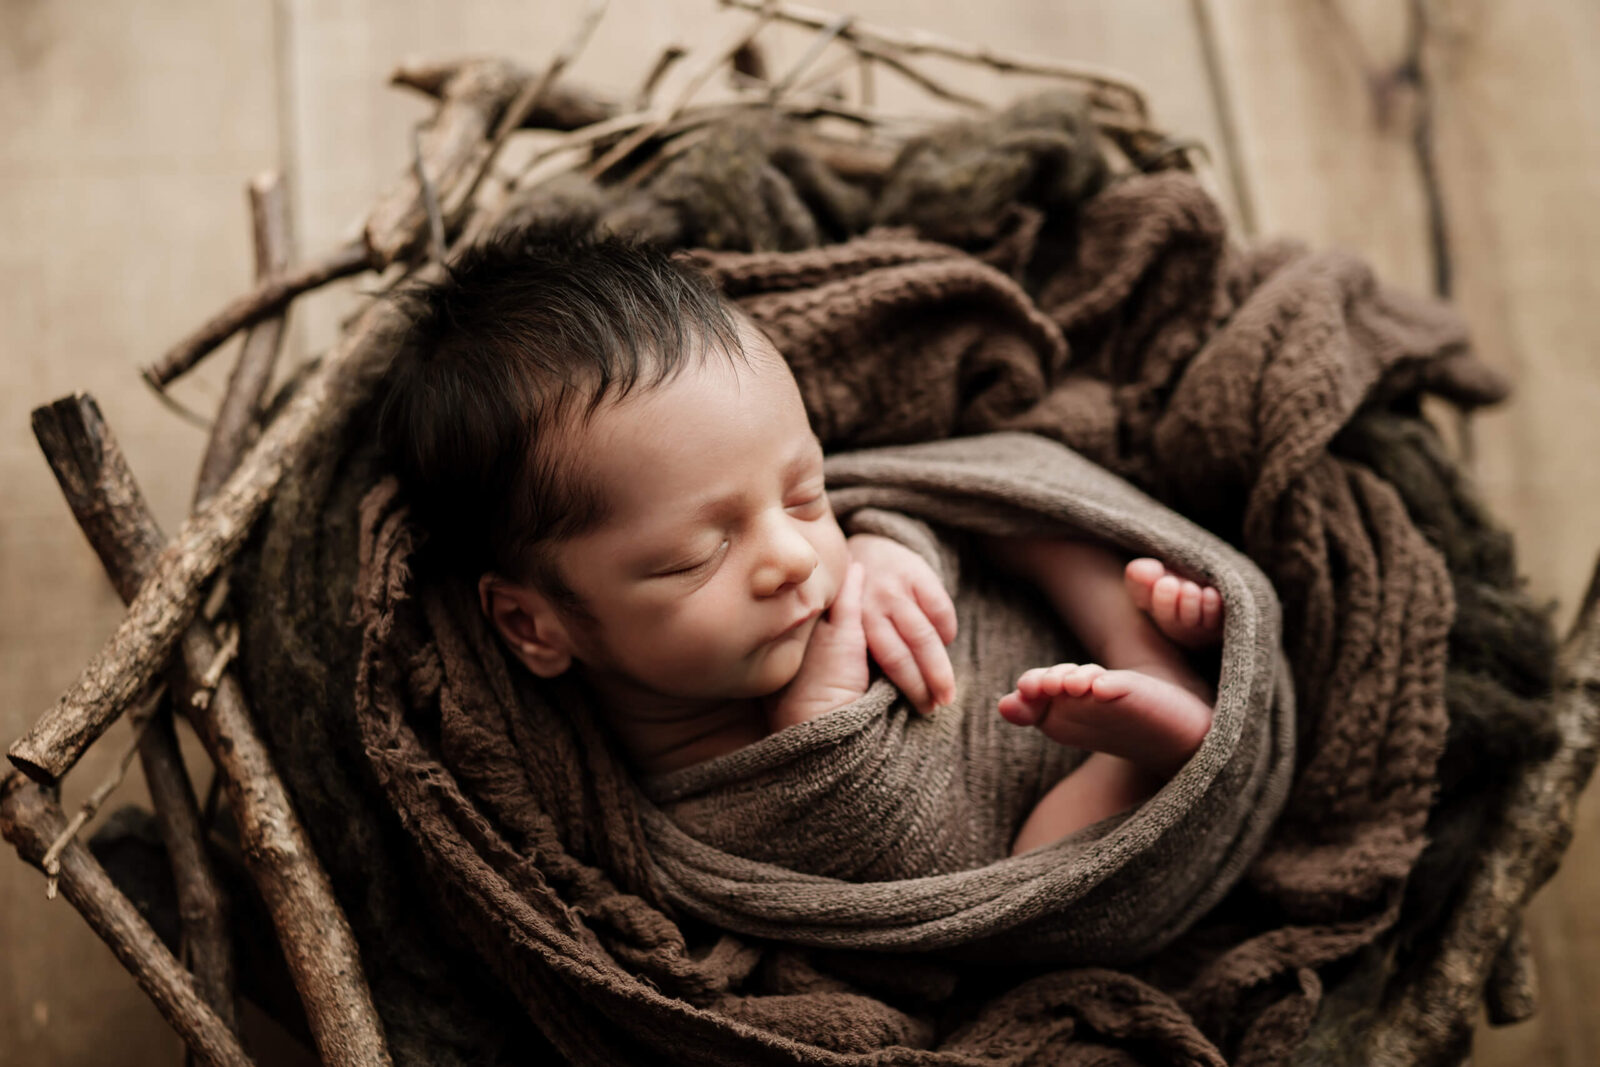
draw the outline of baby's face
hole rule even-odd
[[[566,582],[583,601],[594,622],[574,629],[575,657],[589,667],[652,692],[682,698],[717,700],[768,696],[795,676],[816,622],[838,593],[847,564],[846,541],[824,494],[821,446],[811,431],[792,373],[766,340],[746,329],[744,339],[749,358],[730,360],[715,352],[662,387],[605,404],[583,432],[583,477],[593,479],[610,508],[610,518],[599,529],[560,544],[554,558]]]

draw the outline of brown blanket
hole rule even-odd
[[[584,1063],[1158,1063],[1283,1062],[1303,1039],[1323,991],[1318,969],[1374,941],[1395,918],[1404,881],[1419,851],[1445,725],[1442,680],[1452,602],[1447,573],[1387,481],[1327,447],[1358,409],[1433,390],[1470,404],[1498,398],[1500,385],[1465,354],[1462,326],[1447,310],[1382,289],[1358,261],[1281,244],[1243,253],[1228,248],[1218,210],[1190,178],[1172,174],[1126,178],[1083,205],[1069,253],[1025,291],[1010,275],[1033,263],[1026,226],[1000,236],[984,263],[948,247],[886,233],[811,252],[707,256],[722,284],[767,328],[794,366],[813,421],[831,451],[1013,429],[1054,437],[1232,542],[1269,576],[1283,605],[1284,645],[1296,689],[1298,768],[1283,814],[1234,891],[1185,935],[1134,968],[950,969],[900,956],[788,949],[712,930],[675,912],[662,889],[629,776],[591,724],[558,710],[583,694],[535,689],[510,671],[465,591],[410,583],[411,538],[391,485],[373,491],[362,510],[357,613],[364,635],[354,713],[370,774],[401,825],[433,898],[473,954],[565,1057]]]

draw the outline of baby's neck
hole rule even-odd
[[[601,711],[613,735],[637,771],[648,774],[658,774],[690,766],[748,746],[768,733],[763,701],[751,699],[712,701],[677,698],[639,688],[621,680],[589,674],[588,679],[599,699]]]

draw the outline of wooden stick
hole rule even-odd
[[[263,318],[248,331],[214,422],[197,481],[193,502],[197,507],[215,491],[236,466],[258,418],[262,399],[269,385],[281,349],[286,323],[282,313]],[[247,188],[255,237],[255,265],[258,282],[264,282],[287,271],[293,253],[287,193],[279,175],[269,172],[254,177]]]
[[[233,1031],[238,1027],[237,988],[231,926],[232,904],[211,864],[205,843],[207,834],[177,741],[169,705],[162,707],[140,746],[141,763],[173,875],[182,932],[183,958],[189,964],[204,998]],[[286,329],[286,314],[281,313],[264,318],[247,332],[211,430],[194,493],[196,507],[209,498],[234,469],[258,423],[260,408],[280,353]],[[286,271],[293,256],[292,226],[285,187],[279,175],[271,171],[254,177],[246,189],[251,210],[256,277],[261,282]],[[209,621],[221,607],[215,602],[226,581],[214,582],[206,607]],[[101,463],[101,469],[132,480],[124,463]],[[123,590],[125,603],[137,590]]]
[[[210,663],[193,678],[194,691],[190,699],[190,704],[193,708],[204,709],[208,706],[225,672],[237,654],[241,633],[238,626],[230,622],[223,629],[217,652]]]
[[[488,150],[469,182],[465,197],[468,202],[510,136],[540,104],[551,87],[587,44],[608,6],[608,0],[590,0],[574,33],[556,53],[537,79],[530,80],[507,108],[496,128]]]
[[[1380,1009],[1372,1030],[1371,1059],[1381,1063],[1435,1063],[1454,1058],[1467,1046],[1490,971],[1534,891],[1553,874],[1572,835],[1576,805],[1600,755],[1600,564],[1599,560],[1573,626],[1558,652],[1552,710],[1562,747],[1547,762],[1529,768],[1512,789],[1502,816],[1482,843],[1482,850],[1439,937],[1440,950],[1420,979],[1408,984]]]
[[[363,397],[391,357],[397,332],[405,327],[406,315],[389,301],[374,301],[341,340],[304,379],[295,396],[251,448],[229,480],[189,518],[149,571],[153,579],[141,587],[121,625],[81,674],[76,684],[8,751],[13,763],[41,782],[53,785],[77,760],[86,746],[137,697],[169,658],[178,639],[199,606],[206,582],[234,556],[286,470],[322,436],[342,423],[351,405]],[[418,271],[418,278],[439,278],[437,266]]]
[[[776,101],[795,85],[799,78],[822,54],[829,44],[846,31],[855,16],[841,13],[819,30],[799,59],[794,62],[786,73],[772,84],[768,92],[769,100]]]
[[[196,731],[219,770],[240,835],[243,855],[272,920],[322,1062],[332,1065],[385,1065],[390,1063],[383,1028],[372,1002],[355,936],[335,897],[332,885],[298,819],[269,751],[256,729],[242,688],[232,672],[223,675],[207,708],[190,711]],[[191,627],[182,637],[182,653],[191,671],[216,657],[218,647],[202,626]]]
[[[323,1061],[330,1064],[385,1064],[389,1062],[382,1031],[364,979],[358,945],[299,821],[266,747],[256,731],[240,686],[231,674],[223,671],[212,699],[202,707],[192,704],[194,685],[218,659],[219,647],[206,624],[197,622],[182,631],[179,706],[191,707],[191,721],[222,777],[240,834],[243,854],[270,914]],[[92,398],[80,395],[57,402],[34,416],[36,424],[49,421],[66,444],[65,454],[78,461],[63,483],[118,486],[116,505],[86,510],[85,530],[108,543],[95,543],[103,560],[114,560],[127,569],[110,575],[119,589],[140,589],[136,604],[151,587],[160,586],[159,573],[173,552],[154,552],[162,536]],[[238,474],[212,500],[219,504],[229,499]],[[239,471],[242,476],[251,464],[248,456]],[[68,503],[79,504],[70,490]]]
[[[585,175],[591,179],[597,179],[657,133],[680,114],[710,78],[757,35],[771,20],[775,0],[764,0],[752,7],[759,15],[753,22],[715,53],[694,72],[669,107],[620,141],[586,169]]]
[[[664,48],[642,82],[632,101],[632,110],[637,111],[644,111],[648,109],[655,90],[661,79],[673,65],[690,53],[681,44],[671,43]]]
[[[685,108],[677,118],[656,130],[654,136],[664,139],[673,138],[742,111],[768,110],[797,117],[829,116],[869,127],[885,125],[893,121],[887,117],[825,99],[794,97],[774,103],[767,98],[766,88],[753,92],[743,92],[721,101]],[[532,155],[528,162],[528,169],[519,177],[517,187],[524,190],[537,185],[550,175],[535,176],[534,167],[564,152],[580,149],[621,133],[636,129],[659,118],[656,112],[634,112],[615,116],[593,126],[572,131]],[[891,159],[894,150],[887,150]]]
[[[840,76],[858,65],[862,61],[860,56],[852,50],[849,54],[840,57],[833,63],[813,72],[794,87],[794,92],[801,95],[810,94],[841,100],[846,97],[840,81]],[[872,106],[858,98],[857,105],[864,107]]]
[[[442,98],[447,84],[468,64],[484,68],[486,80],[497,80],[502,86],[500,93],[502,104],[515,98],[525,85],[541,75],[504,59],[479,59],[442,62],[410,61],[401,64],[391,74],[390,83],[415,89],[436,98]],[[565,79],[548,87],[539,101],[523,119],[520,127],[527,129],[573,130],[603,120],[617,111],[617,105],[585,88],[575,87]]]
[[[207,1063],[223,1067],[250,1067],[251,1061],[228,1026],[200,996],[193,981],[139,913],[83,845],[73,841],[61,852],[59,880],[64,894],[144,990],[189,1047]],[[66,819],[53,798],[41,787],[13,771],[0,780],[0,835],[13,844],[24,860],[38,867],[49,842],[61,833]]]
[[[228,902],[206,856],[195,802],[170,725],[170,715],[162,710],[154,727],[144,732],[139,753],[173,870],[185,932],[202,994],[227,1027],[237,1026]],[[57,404],[34,413],[33,428],[72,511],[125,602],[138,594],[139,561],[160,552],[164,540],[153,526],[130,532],[118,514],[142,496],[114,443],[85,430],[86,414],[75,404]]]
[[[143,379],[159,403],[184,421],[209,433],[213,425],[213,421],[183,403],[155,383],[146,375]]]
[[[427,172],[420,141],[420,127],[414,125],[411,137],[413,157],[413,172],[418,183],[428,229],[428,244],[430,258],[436,262],[442,261],[447,251],[445,226],[434,185]]]
[[[75,840],[78,832],[99,810],[106,800],[125,779],[127,769],[138,751],[146,730],[166,695],[166,686],[158,685],[156,689],[146,700],[142,708],[129,714],[135,734],[120,756],[111,774],[92,791],[47,850],[40,863],[41,868],[48,877],[46,898],[55,899],[60,853]]]
[[[950,88],[896,56],[891,52],[868,44],[847,31],[845,36],[852,46],[864,59],[879,62],[934,96],[971,109],[985,109],[989,106],[984,101]]]
[[[447,229],[454,221],[452,214],[460,202],[457,195],[487,155],[491,124],[505,105],[505,84],[498,68],[468,63],[446,84],[442,101],[419,135],[422,164],[438,192]],[[378,200],[365,221],[362,234],[372,263],[381,270],[413,252],[426,228],[426,209],[415,169],[410,167]]]
[[[861,54],[858,49],[857,54],[859,58],[859,101],[861,106],[869,108],[876,106],[876,87],[874,67],[871,59]]]
[[[262,281],[250,292],[238,297],[142,372],[145,381],[159,392],[237,332],[283,310],[296,296],[335,280],[372,268],[366,248],[359,240],[342,246],[320,258],[295,269]]]
[[[383,196],[365,221],[364,238],[374,264],[385,268],[413,251],[427,227],[426,194],[418,175],[426,172],[437,189],[446,231],[454,231],[466,216],[474,196],[506,140],[536,110],[553,83],[589,39],[605,8],[605,0],[591,0],[576,32],[539,76],[511,86],[505,66],[491,63],[463,63],[442,87],[441,104],[420,134],[420,161]],[[514,98],[508,102],[508,89],[514,89]]]
[[[856,21],[849,30],[853,38],[878,49],[913,55],[935,55],[984,65],[1005,73],[1043,75],[1082,82],[1123,95],[1140,117],[1148,114],[1143,92],[1137,85],[1117,73],[1090,65],[1008,53],[923,31],[902,31]],[[779,2],[770,4],[771,15],[779,20],[820,30],[835,17],[833,13],[801,4]],[[769,6],[769,0],[720,0],[723,6],[758,12]]]
[[[140,745],[141,762],[174,879],[182,937],[182,956],[192,972],[199,992],[229,1029],[238,1033],[237,988],[232,938],[232,904],[213,868],[205,845],[206,835],[194,793],[177,741],[171,702],[166,702],[156,711]]]

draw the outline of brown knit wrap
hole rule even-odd
[[[1447,310],[1380,287],[1358,261],[1281,244],[1241,252],[1228,246],[1218,210],[1190,177],[1166,174],[1120,179],[1080,208],[1070,249],[1042,278],[1026,231],[1003,232],[982,260],[893,231],[798,253],[706,254],[705,263],[791,359],[813,422],[831,451],[1019,429],[1060,441],[1232,543],[1271,579],[1283,607],[1283,646],[1294,681],[1298,767],[1281,817],[1234,890],[1178,940],[1129,968],[952,965],[915,956],[791,948],[720,931],[671,911],[656,882],[630,777],[592,723],[560,709],[583,698],[561,686],[537,688],[507,666],[469,591],[415,580],[403,503],[364,452],[295,489],[327,514],[329,558],[360,548],[356,582],[289,591],[342,623],[352,603],[362,644],[354,660],[306,635],[251,638],[290,650],[274,659],[318,679],[319,729],[276,727],[275,742],[306,760],[287,774],[355,782],[331,787],[377,798],[364,826],[387,869],[406,871],[421,902],[386,912],[371,898],[399,890],[335,854],[328,860],[365,943],[382,943],[387,931],[365,915],[414,915],[403,946],[373,948],[388,959],[431,937],[445,945],[438,971],[491,992],[463,997],[417,965],[414,988],[435,990],[463,1020],[477,1011],[503,1029],[507,1051],[527,1036],[506,1013],[528,1021],[575,1063],[815,1064],[1284,1063],[1307,1036],[1330,965],[1373,943],[1395,920],[1422,838],[1445,731],[1444,664],[1453,607],[1450,576],[1388,479],[1329,448],[1363,408],[1403,407],[1428,390],[1470,405],[1499,399],[1503,386],[1467,355],[1461,322]],[[290,574],[291,541],[268,528],[260,574]],[[276,503],[288,528],[297,499]]]
[[[1132,964],[1157,952],[1223,897],[1255,854],[1284,800],[1293,760],[1294,705],[1279,647],[1279,607],[1263,574],[1225,543],[1069,450],[1036,435],[994,434],[836,455],[827,466],[830,491],[843,517],[865,507],[956,530],[1101,539],[1132,553],[1158,556],[1217,587],[1227,610],[1214,721],[1200,752],[1147,804],[1019,857],[1009,857],[1011,841],[1032,807],[1078,760],[1035,730],[1017,730],[998,716],[994,705],[1028,667],[1078,658],[1012,583],[994,584],[982,559],[968,560],[954,594],[961,625],[951,652],[959,693],[954,705],[924,719],[883,679],[849,705],[714,760],[644,780],[644,819],[654,882],[671,905],[717,926],[785,942],[856,951],[929,952],[1000,963]]]

